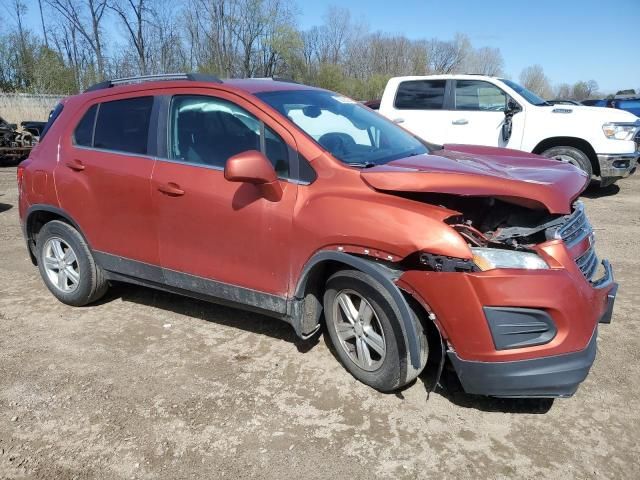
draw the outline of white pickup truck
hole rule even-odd
[[[390,78],[380,102],[379,112],[425,140],[438,144],[472,144],[517,149],[572,163],[600,182],[600,186],[606,186],[635,172],[640,150],[640,118],[628,112],[609,108],[566,105],[550,105],[530,91],[510,80],[478,75],[435,75]]]

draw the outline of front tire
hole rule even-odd
[[[108,283],[101,268],[96,263],[87,244],[81,234],[74,228],[68,224],[54,219],[43,226],[38,235],[36,244],[37,252],[38,267],[44,282],[53,295],[64,304],[75,306],[83,306],[99,299],[105,294],[108,288]]]
[[[414,380],[421,372],[426,364],[428,353],[428,343],[419,320],[413,311],[411,319],[420,337],[421,353],[421,361],[419,369],[412,368],[408,349],[401,326],[398,309],[390,293],[374,278],[362,272],[354,270],[341,270],[332,275],[327,281],[324,299],[324,308],[327,331],[337,356],[345,368],[359,381],[380,391],[387,392],[395,390]]]
[[[541,153],[542,156],[553,159],[570,163],[585,172],[590,179],[593,175],[593,167],[587,155],[577,148],[565,146],[556,146],[558,147],[553,147]]]

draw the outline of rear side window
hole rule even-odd
[[[407,81],[400,83],[395,100],[395,108],[400,109],[423,110],[429,110],[442,109],[444,104],[445,90],[446,80],[417,80],[413,81]]]
[[[42,140],[55,121],[59,116],[63,109],[63,104],[57,104],[55,108],[51,111],[47,122],[44,128],[39,137],[41,141]]]
[[[141,97],[101,103],[98,109],[94,135],[93,146],[97,148],[135,154],[146,154],[151,113],[153,102],[153,97]]]
[[[93,135],[95,123],[95,119],[97,110],[97,105],[93,105],[84,115],[78,124],[74,132],[73,139],[75,145],[91,147],[93,144]]]

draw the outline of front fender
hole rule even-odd
[[[401,320],[401,327],[405,342],[408,346],[411,364],[415,369],[420,368],[420,334],[416,329],[412,319],[412,313],[410,307],[401,291],[395,283],[402,273],[378,262],[342,252],[325,250],[318,252],[309,259],[304,268],[296,287],[295,294],[296,299],[303,300],[310,274],[315,268],[324,263],[337,262],[361,271],[369,275],[382,284],[393,298],[398,316]]]

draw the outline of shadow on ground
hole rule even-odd
[[[597,184],[592,183],[582,194],[581,196],[592,199],[594,199],[611,196],[618,194],[621,188],[616,184],[610,185],[601,189]]]
[[[282,321],[262,315],[219,305],[175,294],[140,286],[121,284],[115,284],[99,303],[104,303],[120,298],[125,301],[152,307],[259,334],[293,343],[301,353],[307,353],[320,342],[320,333],[307,340],[298,339],[291,326]],[[424,384],[426,402],[428,392],[432,391],[431,396],[440,395],[458,406],[489,412],[519,413],[526,414],[543,414],[548,412],[553,404],[553,399],[503,399],[466,394],[451,366],[447,363],[434,390],[441,354],[439,343],[430,342],[429,357],[424,371],[416,381]],[[328,339],[328,335],[322,335],[323,340],[334,358],[339,361],[335,351]],[[399,398],[404,399],[402,391],[415,383],[415,381],[394,394]]]
[[[301,340],[295,333],[292,327],[283,321],[263,315],[188,297],[141,286],[118,283],[114,283],[105,297],[97,302],[98,304],[107,303],[117,298],[127,302],[131,302],[164,310],[218,324],[268,336],[294,344],[300,352],[305,353],[318,343],[318,339]]]
[[[13,205],[0,202],[0,213],[10,210],[12,207],[13,209]]]

